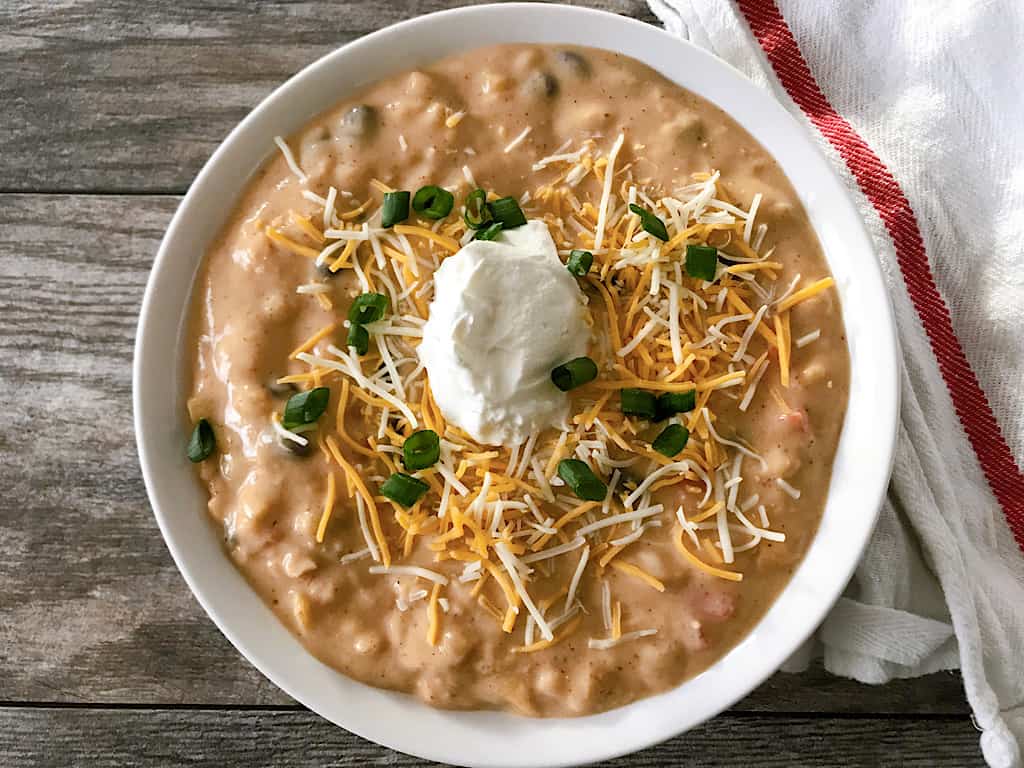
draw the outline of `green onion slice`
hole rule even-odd
[[[696,389],[683,392],[666,392],[658,396],[656,409],[658,421],[678,413],[682,413],[691,411],[695,408],[696,402]]]
[[[196,463],[203,461],[213,452],[216,446],[215,434],[212,427],[206,419],[202,418],[196,423],[189,440],[187,447],[187,456],[191,462]]]
[[[577,459],[566,459],[559,462],[557,469],[558,476],[566,483],[578,498],[589,501],[603,501],[607,494],[607,485],[597,477],[586,463]]]
[[[687,272],[690,276],[708,281],[713,281],[716,275],[717,267],[717,249],[711,246],[701,245],[686,245],[685,267]]]
[[[384,193],[382,212],[381,226],[385,228],[391,227],[395,224],[405,221],[409,217],[410,207],[410,191],[396,191]]]
[[[451,211],[454,205],[454,195],[446,189],[433,185],[421,187],[412,198],[412,207],[419,214],[429,219],[438,220],[447,216]]]
[[[403,444],[403,462],[405,467],[410,470],[422,470],[434,465],[440,458],[439,436],[433,430],[423,429],[412,433]]]
[[[566,265],[569,272],[579,277],[585,276],[589,271],[593,262],[593,254],[585,250],[574,249],[570,253],[569,258]]]
[[[282,420],[282,426],[287,430],[313,423],[321,416],[327,407],[330,395],[329,387],[318,387],[293,395],[286,403]]]
[[[565,392],[594,380],[598,374],[598,369],[595,362],[587,356],[581,356],[557,366],[551,372],[551,380],[559,390]]]
[[[490,208],[487,204],[487,194],[485,190],[479,188],[474,190],[467,196],[463,216],[465,222],[467,226],[473,229],[478,229],[482,227],[490,220],[491,216]]]
[[[493,241],[502,230],[504,226],[499,222],[494,222],[481,229],[478,229],[473,239],[475,240],[488,241]]]
[[[347,346],[354,348],[357,355],[361,356],[367,353],[369,346],[369,333],[363,325],[353,322],[350,326],[347,338]]]
[[[621,409],[624,414],[650,419],[654,419],[657,412],[657,399],[653,393],[640,389],[630,388],[620,390]]]
[[[355,298],[348,312],[348,319],[351,323],[366,324],[378,321],[382,319],[389,306],[389,300],[387,296],[379,293],[363,293]]]
[[[518,201],[512,197],[504,197],[489,203],[488,207],[494,220],[501,223],[505,229],[512,229],[526,224],[527,220],[519,205]]]
[[[685,447],[688,441],[689,435],[689,431],[684,427],[678,424],[670,424],[656,437],[652,444],[653,449],[665,456],[671,458],[679,454]]]
[[[668,233],[665,225],[661,219],[651,212],[635,204],[629,204],[629,210],[640,217],[642,228],[651,235],[663,241],[669,241]]]
[[[428,484],[416,478],[404,473],[393,473],[380,487],[381,494],[406,508],[411,507],[424,496],[429,489]]]

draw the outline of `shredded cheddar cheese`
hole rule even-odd
[[[339,321],[323,327],[302,343],[290,353],[289,358],[294,360],[302,353],[309,352],[318,343],[333,333],[341,326],[341,322]]]
[[[428,621],[427,642],[432,646],[436,646],[438,642],[440,621],[439,616],[439,596],[442,585],[436,582],[432,589],[427,607]]]
[[[457,240],[422,227],[402,224],[394,225],[394,231],[399,234],[419,236],[432,241],[440,245],[452,254],[459,250],[460,246]]]
[[[532,653],[550,648],[558,644],[566,638],[572,635],[578,628],[582,621],[583,617],[579,615],[574,618],[560,631],[550,640],[541,640],[526,646],[513,648],[511,652],[518,653]]]
[[[331,516],[335,502],[335,475],[331,471],[328,475],[324,506],[322,514],[316,534],[316,542],[321,544],[324,540],[325,532]]]
[[[658,591],[665,592],[665,584],[650,574],[633,564],[619,560],[611,561],[611,567],[621,572],[632,576],[639,579]]]
[[[563,149],[533,165],[544,182],[522,197],[530,218],[544,218],[563,257],[576,247],[593,251],[593,267],[579,283],[589,297],[588,321],[598,340],[590,354],[601,371],[596,379],[570,393],[572,415],[566,427],[541,430],[520,446],[483,446],[444,419],[417,353],[433,292],[431,271],[472,236],[457,210],[440,222],[410,220],[385,229],[377,226],[379,195],[366,188],[364,203],[340,213],[334,188],[318,208],[296,212],[262,229],[275,248],[316,260],[317,266],[351,278],[353,285],[389,296],[387,318],[369,325],[370,353],[361,357],[343,344],[346,306],[337,306],[343,293],[314,286],[300,290],[338,317],[301,342],[289,355],[289,368],[277,381],[303,387],[328,386],[338,401],[333,417],[323,419],[314,438],[329,466],[316,541],[324,545],[342,525],[329,526],[337,507],[357,519],[364,542],[353,542],[376,561],[372,574],[412,573],[434,581],[426,603],[426,643],[440,643],[444,586],[450,579],[464,583],[474,606],[492,616],[519,654],[541,652],[573,636],[592,608],[582,577],[612,571],[663,593],[667,584],[620,555],[638,553],[650,531],[663,527],[687,565],[721,580],[742,581],[743,572],[710,564],[741,564],[762,539],[784,541],[784,534],[753,523],[737,500],[745,463],[764,459],[730,431],[725,411],[783,399],[773,386],[770,393],[757,390],[766,370],[777,361],[781,387],[790,387],[800,350],[821,334],[801,327],[789,310],[835,285],[827,276],[785,295],[778,288],[787,266],[761,250],[768,225],[753,221],[762,200],[757,193],[746,211],[726,190],[717,170],[699,175],[670,196],[635,183],[623,133],[603,152],[593,138],[571,153]],[[671,418],[689,430],[688,444],[670,458],[653,449],[654,425],[622,409],[620,389],[635,388],[666,397],[692,394],[694,407]],[[424,427],[438,433],[442,452],[436,465],[414,473],[430,489],[410,509],[373,492],[390,473],[403,472],[402,445],[413,432]],[[611,488],[603,501],[577,500],[557,473],[559,463],[568,457],[585,461]],[[654,635],[653,628],[622,633],[622,602],[605,597],[605,637],[588,639],[590,648],[608,648]],[[721,262],[713,281],[686,272],[686,246],[717,244]],[[649,233],[628,205],[639,204],[665,223],[666,242]],[[377,193],[394,191],[376,178],[369,183]],[[530,129],[511,140],[506,152],[520,146]],[[452,112],[446,120],[453,128],[464,115]],[[795,499],[800,492],[787,484],[778,486]],[[333,465],[339,467],[345,484],[339,490]],[[785,276],[791,292],[800,277]],[[791,324],[803,335],[793,342]]]
[[[680,527],[675,535],[674,540],[677,551],[679,551],[687,561],[701,570],[713,576],[727,580],[738,582],[743,580],[743,574],[736,572],[718,568],[709,565],[701,560],[686,548],[682,541],[683,531]]]
[[[354,487],[358,491],[368,508],[372,524],[372,529],[381,553],[382,560],[385,566],[390,566],[391,558],[387,541],[384,537],[374,497],[370,494],[358,472],[343,458],[333,438],[329,436],[325,439],[332,456],[342,469]]]
[[[273,227],[267,226],[265,229],[265,233],[270,240],[279,246],[297,255],[303,256],[314,260],[318,257],[320,252],[316,249],[296,242],[289,238]]]
[[[797,291],[779,303],[776,309],[777,312],[782,313],[794,306],[810,298],[835,285],[835,280],[830,276],[817,281],[811,285]]]

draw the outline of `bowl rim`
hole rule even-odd
[[[281,689],[329,721],[374,742],[422,758],[463,765],[517,768],[553,768],[612,758],[647,747],[688,730],[727,709],[769,677],[812,634],[845,588],[869,539],[882,504],[895,453],[899,402],[898,349],[891,305],[876,253],[854,204],[810,134],[770,94],[709,53],[650,24],[596,9],[536,3],[508,3],[455,8],[409,19],[357,39],[318,59],[274,90],[235,127],[203,167],[174,214],[156,255],[141,307],[133,364],[133,410],[140,464],[154,515],[177,567],[205,612],[240,653]],[[205,248],[225,220],[209,208],[233,208],[250,175],[269,154],[268,124],[292,125],[279,133],[288,135],[356,87],[388,74],[380,52],[399,43],[421,49],[448,44],[448,54],[495,42],[556,43],[611,47],[644,63],[724,109],[776,157],[808,212],[840,291],[851,356],[850,401],[821,527],[785,589],[746,638],[706,671],[671,690],[601,714],[561,719],[534,719],[498,712],[449,712],[433,709],[405,695],[364,686],[317,662],[274,618],[225,556],[216,564],[208,559],[217,537],[198,533],[207,522],[204,508],[180,511],[182,494],[198,499],[182,482],[190,468],[181,453],[184,431],[175,376],[167,376],[168,346],[180,373],[192,281]],[[310,98],[311,85],[360,62],[378,73],[333,92],[330,98]],[[239,147],[258,139],[268,147],[246,173],[238,173]],[[694,83],[681,73],[688,64],[699,68],[709,83]],[[851,425],[851,416],[873,418],[869,443],[860,421]],[[307,105],[287,119],[279,115],[288,102]],[[448,27],[453,24],[472,42],[464,43]],[[851,309],[855,300],[863,310],[855,317]],[[391,72],[410,68],[402,63],[390,67]],[[406,718],[398,729],[392,721],[395,716]],[[419,62],[439,58],[423,53]]]

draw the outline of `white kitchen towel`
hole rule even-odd
[[[870,3],[812,0],[648,0],[667,30],[711,51],[772,92],[815,138],[856,201],[875,243],[892,298],[903,354],[901,422],[893,477],[878,527],[848,591],[816,634],[815,646],[830,671],[872,684],[959,666],[981,736],[983,756],[992,768],[1021,768],[1024,739],[1024,477],[1020,469],[1024,446],[1024,78],[1024,4],[1016,0],[879,0]]]

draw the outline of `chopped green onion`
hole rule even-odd
[[[691,411],[695,408],[696,400],[696,389],[683,392],[666,392],[658,396],[656,409],[657,411],[657,419],[662,420],[678,413],[682,413]]]
[[[502,230],[504,226],[499,222],[494,222],[481,229],[478,229],[473,239],[475,240],[488,241],[493,241]]]
[[[571,252],[566,266],[569,272],[579,277],[585,276],[589,271],[593,262],[593,254],[585,250],[574,249]]]
[[[363,293],[356,297],[349,310],[348,317],[350,324],[347,340],[347,345],[355,349],[358,355],[365,355],[369,347],[369,333],[363,325],[381,320],[384,316],[389,306],[389,300],[386,295],[377,293]]]
[[[187,456],[191,462],[196,463],[205,460],[214,450],[216,446],[215,434],[212,427],[206,419],[202,418],[196,423],[187,446]]]
[[[665,225],[661,219],[651,212],[635,204],[629,204],[629,210],[640,217],[642,228],[651,235],[663,241],[669,241],[668,233]]]
[[[686,249],[685,266],[687,272],[690,276],[708,281],[714,281],[717,269],[717,249],[711,246],[699,245],[687,245]]]
[[[424,496],[429,489],[429,484],[407,474],[395,472],[380,487],[381,494],[406,508],[411,507]]]
[[[559,462],[557,469],[557,474],[570,488],[578,498],[589,501],[603,501],[607,494],[607,486],[593,472],[585,462],[575,459],[566,459]]]
[[[440,459],[440,448],[438,434],[432,430],[424,429],[412,433],[403,443],[403,465],[410,470],[422,470],[434,465]]]
[[[594,380],[598,374],[598,370],[594,361],[588,357],[582,356],[557,366],[551,371],[551,380],[559,390],[565,392]]]
[[[527,220],[521,209],[517,200],[512,197],[504,197],[489,203],[488,207],[494,220],[501,223],[505,229],[512,229],[526,224]]]
[[[638,416],[649,419],[654,419],[657,412],[657,399],[653,393],[641,389],[631,388],[620,390],[621,408],[622,412],[628,415]]]
[[[365,324],[375,322],[382,319],[389,306],[389,300],[386,295],[377,293],[363,293],[355,298],[348,312],[348,320],[352,323]]]
[[[689,431],[684,427],[678,424],[670,424],[656,437],[652,444],[653,449],[665,456],[671,458],[679,454],[685,447],[688,441],[689,435]]]
[[[487,202],[487,194],[485,190],[479,188],[474,190],[467,196],[463,216],[465,222],[467,226],[473,229],[478,229],[484,226],[491,218],[491,212]]]
[[[331,390],[327,387],[318,387],[293,395],[286,403],[282,420],[282,426],[287,430],[313,423],[321,416],[327,407]]]
[[[369,334],[365,327],[358,323],[351,323],[347,338],[347,346],[354,348],[357,355],[361,356],[367,353],[369,345]]]
[[[446,189],[433,185],[421,187],[414,195],[412,201],[412,207],[418,213],[429,219],[438,220],[443,218],[450,213],[454,205],[454,195]]]
[[[406,191],[385,192],[383,201],[381,223],[381,227],[388,228],[409,218],[410,200],[410,192]]]

